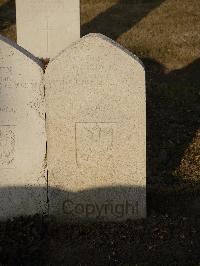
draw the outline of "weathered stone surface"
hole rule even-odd
[[[50,213],[68,219],[87,219],[124,220],[128,218],[134,219],[144,217],[146,213],[146,115],[145,82],[145,72],[142,65],[136,57],[120,47],[114,42],[102,35],[96,34],[90,34],[68,48],[51,62],[47,68],[45,78],[47,113],[48,157]]]
[[[17,38],[18,44],[25,48],[36,56],[42,58],[51,58],[55,56],[73,42],[80,38],[80,15],[79,0],[20,0],[16,0],[17,26]]]
[[[0,219],[10,218],[14,216],[33,214],[39,212],[43,212],[45,208],[46,197],[45,160],[46,147],[44,101],[43,71],[38,61],[26,51],[9,40],[0,35]]]

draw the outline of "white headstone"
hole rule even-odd
[[[102,35],[96,34],[90,34],[64,51],[48,65],[45,76],[47,115],[48,154],[47,158],[49,173],[49,186],[50,214],[69,219],[125,220],[129,218],[134,219],[145,217],[146,213],[146,107],[145,84],[145,72],[143,66],[136,57],[120,47],[114,42]]]
[[[46,201],[45,156],[46,152],[45,119],[44,100],[43,71],[36,59],[20,47],[5,38],[1,36],[0,39],[0,219],[10,218],[15,216],[32,214],[45,211],[46,205]]]
[[[51,58],[55,56],[73,42],[78,40],[80,37],[80,15],[79,0],[16,0],[17,26],[17,38],[18,44],[22,46],[36,56],[40,58]]]

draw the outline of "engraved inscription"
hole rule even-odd
[[[14,164],[15,145],[15,126],[11,125],[0,125],[0,168],[4,169],[13,168]]]
[[[17,111],[13,108],[15,107],[5,106],[1,106],[0,109],[0,113],[11,113],[15,114],[16,112]]]
[[[93,122],[89,123],[75,123],[75,131],[76,153],[76,162],[78,167],[91,165],[96,166],[102,166],[109,163],[113,157],[114,142],[115,130],[115,123],[103,122]]]
[[[0,89],[3,85],[3,87],[7,87],[8,85],[9,84],[5,85],[5,83],[9,82],[10,84],[11,80],[12,72],[13,71],[11,66],[0,66]]]

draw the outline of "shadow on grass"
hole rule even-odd
[[[81,28],[81,36],[85,35],[89,33],[100,33],[105,35],[115,40],[121,35],[129,30],[143,18],[149,14],[152,10],[160,6],[165,0],[155,0],[151,1],[145,0],[120,0],[114,5],[105,11],[101,13],[91,21],[85,24]]]
[[[184,153],[195,136],[200,127],[200,120],[199,116],[200,110],[200,103],[199,99],[200,91],[200,77],[199,73],[200,63],[200,58],[189,65],[179,70],[172,71],[166,75],[164,67],[154,60],[146,58],[143,61],[146,67],[147,85],[147,127],[148,143],[147,147],[148,155],[148,171],[149,183],[163,182],[167,184],[171,184],[179,182],[179,177],[174,174],[175,169],[179,166]],[[191,173],[190,177],[199,180],[200,166],[199,161],[197,157],[197,162],[193,161],[189,167],[193,168],[193,164],[196,164],[199,169],[199,173],[197,172]],[[196,156],[200,153],[197,142],[196,152]]]
[[[149,14],[149,12],[156,8],[166,0],[155,0],[151,1],[147,0],[119,0],[119,2],[104,12],[100,14],[88,23],[84,24],[81,28],[81,34],[84,35],[95,32],[96,33],[101,33],[115,40],[122,34],[126,32],[130,29],[136,24],[143,18]],[[16,24],[16,15],[15,0],[7,0],[6,3],[0,6],[0,31],[2,31],[14,24]]]
[[[103,223],[81,224],[68,224],[60,225],[52,220],[47,220],[39,215],[32,217],[19,218],[4,224],[0,223],[1,233],[0,241],[1,245],[0,255],[0,262],[3,265],[43,265],[85,265],[90,266],[113,265],[168,265],[195,266],[199,264],[200,258],[199,252],[200,246],[200,235],[199,233],[200,219],[186,219],[183,217],[169,217],[165,216],[157,217],[152,217],[145,221],[139,221],[135,222],[129,221],[125,223]]]
[[[0,31],[2,31],[6,29],[11,26],[11,25],[16,24],[16,18],[15,1],[13,0],[8,0],[6,3],[0,6]]]

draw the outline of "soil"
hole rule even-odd
[[[162,215],[157,216],[155,215],[149,216],[147,220],[134,221],[128,221],[125,223],[104,223],[82,224],[57,224],[53,219],[49,219],[35,215],[37,216],[20,218],[0,224],[0,265],[94,265],[121,265],[125,266],[142,265],[188,265],[200,265],[200,217],[190,217]]]

